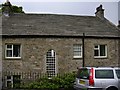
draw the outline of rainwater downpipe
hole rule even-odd
[[[82,42],[83,46],[82,47],[83,54],[82,52],[83,62],[82,66],[85,67],[85,49],[84,45],[85,47],[84,43],[85,37],[85,33],[83,33]]]

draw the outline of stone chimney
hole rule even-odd
[[[118,22],[118,28],[120,28],[120,19]]]
[[[6,2],[2,5],[3,7],[3,12],[2,13],[6,16],[10,16],[11,13],[12,15],[12,7],[10,6],[12,6],[10,2],[8,1],[10,0],[6,0]]]
[[[100,6],[96,8],[96,12],[95,13],[96,17],[98,17],[102,19],[104,18],[104,8],[103,10],[102,5],[100,5]]]

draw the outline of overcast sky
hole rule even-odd
[[[118,18],[120,21],[120,0],[8,0],[12,3],[11,4],[15,5],[22,6],[24,11],[26,12],[24,13],[43,13],[47,14],[45,13],[55,14],[53,13],[58,14],[63,14],[76,15],[95,16],[96,8],[101,4],[102,4],[104,9],[105,9],[105,17],[110,20],[110,21],[116,25],[118,25]],[[0,3],[3,3],[7,0],[1,0]],[[118,4],[119,1],[119,5]],[[119,11],[119,15],[118,13]]]

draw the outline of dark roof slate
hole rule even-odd
[[[120,37],[120,31],[116,26],[112,24],[106,19],[102,20],[99,18],[95,16],[84,16],[66,15],[48,14],[15,14],[8,17],[2,16],[2,35],[9,35],[7,36],[14,35],[47,35],[70,36],[82,36],[84,32],[86,36],[90,36],[105,37]]]

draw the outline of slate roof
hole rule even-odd
[[[46,35],[64,36],[82,36],[84,32],[85,34],[85,36],[102,37],[120,37],[120,31],[116,26],[112,24],[106,19],[103,20],[95,16],[84,16],[66,15],[48,14],[15,14],[8,17],[2,16],[2,35],[5,36],[12,36],[16,35],[20,36],[24,35],[25,36],[34,35],[41,36]]]

